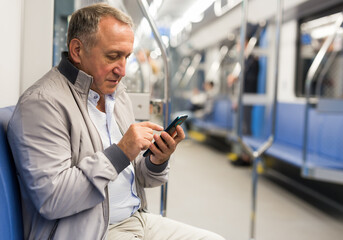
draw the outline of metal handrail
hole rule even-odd
[[[338,54],[338,52],[334,52],[332,53],[331,53],[328,59],[325,64],[323,69],[321,70],[319,75],[318,78],[316,85],[315,96],[317,97],[321,97],[321,93],[320,93],[322,85],[324,81],[325,76],[331,67],[335,59]]]
[[[305,84],[305,97],[306,97],[304,125],[303,147],[302,158],[303,158],[302,165],[302,176],[308,176],[308,169],[306,165],[307,161],[307,146],[308,138],[307,140],[308,130],[309,113],[310,101],[310,91],[311,85],[323,60],[330,46],[333,42],[338,30],[341,26],[343,22],[343,13],[341,13],[335,23],[334,28],[332,33],[324,42],[322,46],[318,52],[309,69],[306,77]]]
[[[201,61],[201,57],[202,58],[200,53],[196,53],[198,54],[195,54],[191,62],[191,63],[187,68],[185,73],[179,82],[177,86],[177,87],[184,88],[189,84]]]
[[[189,57],[185,57],[187,58],[184,58],[179,66],[177,71],[172,79],[171,83],[172,85],[172,89],[176,88],[180,83],[191,62],[190,58]]]
[[[237,124],[236,133],[238,141],[244,150],[254,159],[253,163],[252,182],[252,204],[251,208],[250,229],[250,238],[251,240],[255,239],[256,196],[257,190],[257,181],[258,177],[257,172],[257,160],[272,144],[274,140],[275,130],[277,99],[278,77],[279,59],[281,27],[283,12],[282,13],[283,0],[278,0],[277,3],[276,26],[275,63],[275,68],[274,77],[275,81],[272,116],[272,120],[271,133],[267,140],[255,151],[247,144],[243,141],[241,128],[242,110],[242,98],[244,86],[244,70],[245,58],[244,49],[245,48],[241,47],[240,54],[240,60],[241,70],[239,76],[239,80],[240,86],[239,90],[238,107],[238,111],[236,120]],[[242,5],[242,24],[241,29],[240,40],[241,46],[244,46],[245,41],[247,20],[248,4],[248,0],[243,0]]]
[[[229,48],[225,45],[223,45],[220,49],[216,59],[213,61],[208,71],[207,75],[209,79],[213,79],[223,61],[229,50]]]
[[[168,63],[169,61],[166,48],[163,43],[161,36],[159,33],[155,23],[148,11],[149,6],[146,0],[137,0],[138,5],[139,5],[144,16],[147,20],[152,30],[157,43],[161,51],[164,65],[165,76],[164,83],[164,100],[163,98],[164,106],[164,125],[165,129],[168,126],[169,122],[170,115],[169,108],[170,97],[169,96],[169,86],[170,80],[169,65]],[[161,188],[161,207],[160,211],[162,216],[166,216],[167,193],[167,183],[165,183]]]
[[[244,50],[244,55],[245,59],[248,59],[252,53],[257,43],[257,41],[263,29],[266,25],[266,22],[261,22],[259,25],[258,29],[254,35],[254,36],[250,38],[247,44],[247,46]],[[240,75],[241,71],[242,71],[240,62],[237,62],[234,67],[232,73],[233,76],[236,77]],[[244,43],[245,45],[245,42]]]
[[[258,28],[255,34],[250,38],[246,48],[244,52],[245,52],[245,58],[248,58],[252,53],[257,43],[258,39],[260,36],[262,31],[265,27],[267,23],[265,21],[258,23]]]
[[[236,134],[238,140],[249,155],[253,158],[257,158],[270,147],[274,139],[275,131],[276,107],[278,81],[279,50],[280,42],[280,29],[282,18],[282,0],[278,0],[278,4],[277,8],[278,14],[277,13],[276,32],[276,40],[275,49],[276,47],[275,56],[275,68],[274,77],[275,81],[272,116],[272,120],[271,133],[267,140],[258,150],[254,151],[250,146],[243,142],[241,129],[242,109],[243,104],[242,103],[244,84],[244,74],[245,60],[246,56],[250,56],[245,52],[244,48],[241,48],[240,53],[240,66],[239,81],[240,85],[239,89],[238,106],[238,112],[236,118],[237,125],[236,128]],[[243,16],[241,32],[240,41],[243,46],[245,42],[246,26],[247,20],[246,20],[247,10],[247,0],[242,1],[244,13]]]

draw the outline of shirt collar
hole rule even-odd
[[[88,101],[90,101],[93,105],[97,106],[97,104],[100,98],[100,95],[96,92],[91,89],[89,91],[88,97]],[[116,90],[115,92],[111,94],[105,95],[105,101],[115,102],[115,96]]]

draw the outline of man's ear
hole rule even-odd
[[[78,39],[76,38],[74,38],[70,41],[69,46],[69,56],[74,64],[77,65],[81,63],[81,59],[80,54],[82,46],[82,42]]]

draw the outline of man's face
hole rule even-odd
[[[112,94],[115,90],[120,81],[125,75],[125,71],[126,61],[130,54],[132,53],[134,40],[134,34],[130,26],[119,21],[112,17],[104,17],[99,21],[98,31],[96,37],[96,43],[92,48],[81,51],[80,56],[81,61],[80,65],[80,69],[93,77],[93,82],[90,88],[102,96],[108,94]]]

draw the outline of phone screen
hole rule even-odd
[[[172,135],[176,130],[176,126],[179,125],[180,125],[187,119],[188,115],[181,115],[177,117],[173,120],[173,122],[163,131],[165,131],[170,135]],[[143,155],[144,157],[148,156],[153,153],[149,150],[151,149],[147,149],[144,153]],[[154,145],[155,144],[158,148],[158,146],[155,141]]]

